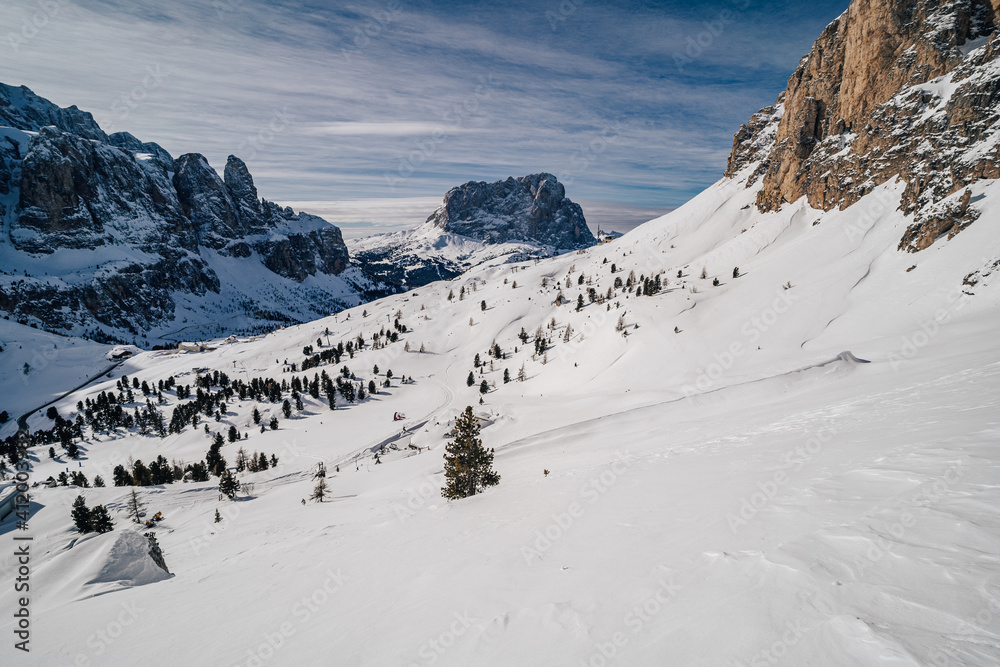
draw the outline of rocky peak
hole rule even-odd
[[[491,243],[518,242],[536,243],[564,250],[593,246],[597,241],[587,226],[581,207],[565,197],[565,188],[554,176],[545,172],[517,178],[512,177],[493,183],[471,181],[447,191],[441,206],[429,217],[427,222],[448,232]]]
[[[338,229],[323,220],[259,199],[249,170],[241,159],[230,155],[222,179],[202,155],[191,153],[175,159],[156,143],[144,143],[125,131],[106,136],[90,115],[73,107],[63,110],[23,88],[0,85],[0,228],[9,235],[8,252],[21,253],[17,261],[36,268],[34,276],[25,270],[17,281],[0,276],[0,311],[52,330],[96,331],[103,327],[135,334],[162,326],[177,315],[177,301],[235,290],[245,296],[245,322],[294,321],[277,310],[262,311],[255,305],[257,296],[294,293],[303,295],[288,309],[311,316],[327,313],[366,290],[380,290],[378,285],[364,287],[333,278],[349,266],[348,252]],[[80,266],[67,280],[54,276],[42,256],[61,251]],[[241,274],[232,262],[245,263],[248,271],[258,270],[259,288],[225,283],[213,267],[226,266],[224,276]],[[316,275],[312,286],[291,288],[283,279],[301,282]],[[96,264],[90,250],[103,247]]]
[[[233,155],[229,155],[224,172],[224,182],[244,217],[255,218],[260,218],[263,210],[251,175],[244,161]]]
[[[769,211],[805,196],[811,206],[825,210],[849,206],[884,181],[900,175],[908,184],[901,206],[922,224],[922,210],[995,171],[999,149],[994,146],[974,161],[963,159],[972,144],[982,141],[999,117],[995,103],[1000,85],[1000,73],[992,65],[996,58],[1000,0],[854,0],[847,11],[825,29],[807,56],[801,60],[778,103],[784,108],[776,124],[772,106],[738,131],[726,176],[734,177],[751,164],[756,168],[746,176],[748,187],[763,177],[757,201],[759,210]],[[911,234],[920,242],[903,244],[908,250],[920,250],[944,232],[961,228],[951,222],[934,224],[936,231]],[[966,206],[961,211],[966,220],[975,213]],[[755,148],[763,145],[772,147],[763,153]]]
[[[37,95],[25,86],[15,87],[0,83],[0,125],[22,130],[37,131],[46,126],[54,126],[63,131],[70,132],[78,136],[99,141],[107,141],[108,137],[99,126],[90,113],[78,109],[75,105],[67,108],[62,108]]]

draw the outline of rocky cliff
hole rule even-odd
[[[479,181],[466,183],[448,190],[441,205],[422,225],[410,231],[372,237],[351,242],[351,254],[373,274],[409,287],[416,287],[433,281],[455,277],[473,266],[489,261],[517,261],[530,257],[541,257],[593,246],[596,240],[587,225],[581,207],[566,197],[564,187],[552,174],[540,173],[491,183]]]
[[[743,178],[748,187],[761,183],[756,205],[763,212],[806,197],[811,206],[825,210],[848,207],[883,182],[898,177],[908,184],[899,206],[914,219],[899,248],[919,252],[943,235],[954,236],[978,216],[967,189],[975,180],[1000,178],[1000,34],[1000,0],[854,0],[846,12],[825,29],[807,56],[801,60],[776,105],[762,110],[736,134],[726,176]]]
[[[565,188],[552,174],[540,173],[517,178],[512,177],[493,183],[478,181],[465,183],[448,191],[441,206],[428,218],[428,222],[445,231],[490,243],[520,242],[536,244],[562,250],[580,249],[594,245],[596,240],[587,226],[581,207],[565,197]]]
[[[139,342],[134,336],[186,328],[191,335],[227,332],[226,326],[201,327],[226,320],[235,329],[253,330],[315,317],[357,302],[368,292],[381,293],[380,287],[349,266],[349,254],[338,229],[321,219],[260,199],[244,161],[230,155],[222,178],[200,154],[186,154],[174,160],[160,145],[144,143],[127,133],[105,135],[86,111],[59,108],[26,89],[0,85],[0,217],[4,225],[0,248],[4,270],[0,280],[0,308],[17,320],[57,331]]]

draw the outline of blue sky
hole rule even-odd
[[[378,0],[367,4],[309,1],[263,3],[251,0],[15,0],[0,7],[0,81],[21,84],[63,106],[75,104],[94,113],[103,126],[160,143],[175,156],[200,151],[220,170],[230,152],[246,158],[262,196],[323,213],[347,199],[356,203],[338,222],[349,236],[419,223],[448,188],[468,180],[492,180],[541,171],[555,173],[593,220],[622,227],[682,203],[722,175],[734,132],[755,110],[772,102],[823,27],[847,8],[848,0],[610,3],[582,0],[554,0],[466,3]],[[395,205],[367,207],[364,202],[393,198]]]

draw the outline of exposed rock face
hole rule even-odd
[[[992,138],[1000,116],[997,106],[1000,93],[1000,35],[1000,0],[855,0],[844,14],[828,26],[791,77],[781,100],[783,111],[779,124],[752,122],[737,133],[727,175],[734,176],[753,162],[756,169],[746,178],[749,187],[763,174],[763,185],[758,194],[758,208],[765,212],[805,196],[812,206],[826,210],[851,205],[879,184],[898,176],[908,183],[900,207],[915,216],[914,228],[908,231],[900,247],[914,252],[928,246],[942,233],[956,233],[977,216],[969,205],[948,208],[947,214],[930,208],[979,179],[999,177],[1000,147]],[[752,145],[771,143],[765,133],[774,132],[773,148],[762,158]]]
[[[490,243],[521,242],[535,243],[563,250],[585,248],[596,244],[596,240],[588,228],[581,207],[565,197],[565,188],[552,174],[542,173],[516,178],[511,177],[494,183],[470,182],[447,191],[442,205],[427,220],[443,230]]]
[[[351,250],[356,262],[361,263],[367,271],[386,280],[409,287],[417,287],[437,280],[454,278],[475,265],[502,257],[508,261],[520,261],[530,257],[541,257],[595,245],[596,240],[588,228],[581,207],[565,197],[565,189],[553,175],[542,173],[493,183],[470,182],[447,191],[441,206],[422,225],[411,231],[377,236],[351,241]]]
[[[24,261],[57,253],[103,250],[90,261],[77,254],[72,261],[84,264],[74,273],[46,279],[38,275],[0,276],[0,308],[20,320],[35,319],[45,328],[85,333],[102,327],[139,334],[174,318],[179,295],[185,300],[223,292],[227,285],[213,268],[214,257],[244,261],[246,273],[265,266],[277,281],[287,278],[300,283],[312,276],[341,274],[349,265],[348,252],[338,229],[322,220],[260,199],[244,161],[230,155],[222,179],[200,154],[187,154],[175,160],[157,144],[141,142],[128,133],[104,134],[90,115],[75,108],[61,109],[25,89],[0,85],[0,219],[10,243],[2,252],[24,253]],[[338,307],[340,297],[359,297],[362,291],[378,292],[378,285],[353,286],[335,298],[304,289],[299,311],[321,316]],[[260,319],[285,322],[298,320],[272,311]],[[274,293],[293,289],[262,283],[259,288]],[[258,309],[250,302],[243,309]],[[61,274],[56,261],[53,274]],[[255,313],[244,319],[253,323]]]

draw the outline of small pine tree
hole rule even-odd
[[[446,485],[442,490],[442,496],[448,499],[456,499],[468,497],[477,494],[487,487],[499,484],[500,477],[492,468],[494,450],[484,448],[479,437],[480,428],[471,406],[467,406],[464,412],[456,421],[456,434],[454,439],[446,445],[445,468]]]
[[[505,368],[504,371],[503,378],[503,382],[506,384],[510,382],[511,380],[509,371],[510,370]]]
[[[261,420],[261,416],[259,411],[257,407],[254,407],[252,414],[253,421],[255,425],[259,425]]]
[[[87,507],[83,495],[78,495],[74,502],[71,516],[78,531],[83,535],[93,529],[92,522],[91,510]]]
[[[215,523],[219,523],[222,521],[222,517],[218,509],[216,509],[215,512],[214,521]]]
[[[276,417],[272,416],[272,417],[269,424],[271,430],[277,430],[278,428],[278,420]]]
[[[240,488],[240,483],[228,469],[222,472],[220,479],[219,488],[219,492],[230,499],[234,499]]]
[[[475,380],[474,373],[473,371],[470,371],[468,376],[467,379],[467,386],[471,387],[475,384]]]
[[[285,399],[282,405],[282,411],[286,419],[289,419],[291,415],[291,405],[289,401]]]
[[[104,533],[109,532],[114,529],[114,524],[105,506],[101,505],[96,505],[91,511],[91,523],[93,530],[99,533]]]
[[[578,297],[576,306],[576,310],[579,311],[583,309],[584,305],[584,298],[582,294],[581,293]]]
[[[100,475],[96,475],[94,479],[93,485],[96,487],[100,488],[101,487],[105,487],[105,483],[103,479]]]
[[[739,278],[739,267],[734,267],[732,276],[734,279]]]
[[[489,390],[489,386],[486,380],[485,379],[481,382],[480,386],[480,390],[479,388],[481,394],[486,394]]]
[[[328,493],[328,488],[325,477],[321,477],[315,487],[313,492],[310,497],[310,500],[315,500],[321,504]]]

